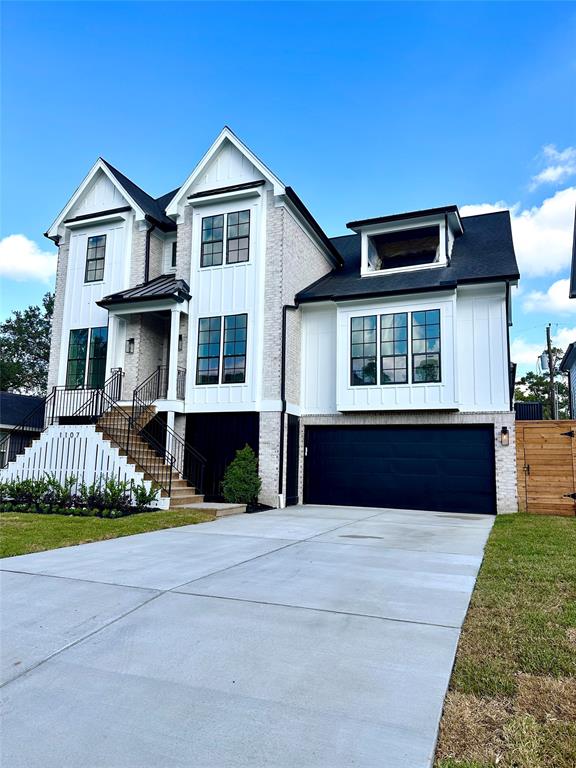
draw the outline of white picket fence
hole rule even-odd
[[[61,483],[73,475],[77,480],[77,486],[101,482],[113,477],[118,481],[133,482],[138,485],[143,482],[149,491],[152,483],[119,453],[118,449],[105,440],[93,425],[63,426],[54,425],[47,428],[25,451],[0,471],[0,480],[5,482],[14,480],[41,479],[52,474]],[[159,493],[152,507],[168,508],[170,499],[161,497]]]

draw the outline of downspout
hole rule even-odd
[[[278,494],[282,497],[284,478],[284,442],[285,428],[286,398],[286,342],[287,314],[288,310],[298,310],[298,304],[291,305],[287,304],[283,306],[282,323],[281,346],[281,410],[280,433],[279,460],[279,473]]]
[[[510,337],[510,311],[509,307],[510,301],[510,285],[509,281],[506,281],[506,292],[505,296],[506,310],[507,355],[508,369],[509,393],[510,411],[513,411],[513,403],[515,383],[510,381],[511,375],[511,360]]]
[[[150,228],[148,228],[146,233],[145,250],[144,278],[144,282],[147,283],[149,280],[150,264],[150,246],[151,234],[156,227],[154,223],[150,222],[151,224]],[[148,221],[148,218],[145,219]]]

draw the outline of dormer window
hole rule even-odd
[[[449,266],[454,240],[463,234],[463,226],[456,205],[443,208],[430,209],[351,222],[347,226],[361,236],[361,273],[363,277]]]
[[[368,236],[368,263],[369,269],[376,271],[409,267],[414,267],[432,264],[438,261],[440,257],[440,231],[438,226],[431,226],[408,230],[387,232]]]

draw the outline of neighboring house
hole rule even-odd
[[[569,396],[569,414],[571,419],[576,418],[576,341],[569,345],[560,364],[560,370],[568,374]],[[569,285],[569,299],[576,299],[576,211],[573,235],[573,243],[570,280]]]
[[[13,461],[15,457],[41,433],[44,425],[44,398],[7,392],[0,392],[0,468],[4,467],[9,461]]]
[[[223,470],[238,448],[250,443],[259,456],[263,504],[278,506],[299,502],[485,512],[516,511],[516,472],[509,370],[510,287],[519,280],[508,211],[462,218],[454,205],[352,222],[350,235],[329,239],[290,186],[286,186],[226,127],[181,187],[154,199],[103,159],[98,160],[46,234],[59,248],[49,381],[60,425],[96,421],[93,434],[105,433],[120,449],[129,423],[191,457],[174,466],[192,482],[186,461],[202,463],[203,478],[193,483],[208,497],[218,497]],[[90,392],[105,385],[103,399],[118,405],[81,406],[81,399],[62,407],[64,393]],[[112,420],[124,425],[111,432]]]

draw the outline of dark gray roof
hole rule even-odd
[[[97,304],[104,307],[111,305],[162,299],[173,299],[179,302],[190,299],[189,286],[184,280],[176,279],[174,275],[162,275],[148,282],[142,283],[134,287],[103,297]]]
[[[569,298],[576,298],[576,208],[575,210],[575,217],[573,237],[572,259],[571,266],[570,283]]]
[[[144,212],[149,220],[164,231],[176,231],[176,223],[166,215],[165,208],[177,190],[166,194],[156,199],[153,198],[145,192],[127,177],[102,158],[102,160],[128,194],[131,196],[134,201]]]
[[[333,238],[332,242],[344,260],[344,267],[335,270],[299,293],[296,298],[298,302],[353,299],[361,297],[380,296],[451,289],[466,283],[518,280],[519,274],[513,244],[509,211],[463,217],[464,233],[454,241],[450,264],[445,267],[363,277],[360,273],[361,249],[360,235],[350,235]]]
[[[26,419],[26,426],[32,428],[36,427],[41,430],[44,423],[44,397],[24,395],[8,392],[0,392],[0,421],[1,425],[18,426]],[[30,415],[30,419],[26,418]]]
[[[561,370],[565,372],[569,372],[576,363],[576,342],[571,342],[568,346],[561,361],[559,366]]]

